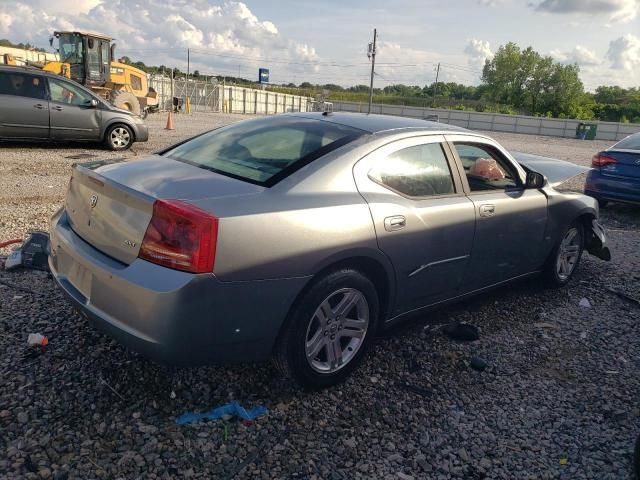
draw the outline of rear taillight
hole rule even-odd
[[[185,202],[174,200],[156,200],[153,207],[153,215],[147,229],[139,251],[139,257],[154,263],[171,268],[196,273],[213,272],[215,258],[218,228],[218,218],[207,212]]]
[[[602,167],[613,164],[617,163],[617,159],[602,153],[600,153],[593,156],[592,161],[592,167]]]

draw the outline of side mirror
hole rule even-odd
[[[543,187],[545,183],[545,178],[542,174],[532,171],[528,171],[526,177],[526,182],[525,187],[529,189],[539,189]]]
[[[97,108],[99,104],[97,100],[95,99],[91,99],[88,105],[92,108]]]

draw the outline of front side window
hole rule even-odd
[[[0,72],[0,95],[7,95],[34,98],[37,99],[45,99],[45,94],[44,81],[41,77],[15,72]]]
[[[397,151],[379,160],[369,172],[369,177],[376,182],[404,195],[412,197],[418,197],[453,194],[455,189],[453,180],[447,159],[440,143],[431,143],[409,147]]]
[[[49,86],[51,101],[59,103],[62,103],[79,106],[88,106],[93,98],[93,97],[77,86],[65,81],[49,78]]]
[[[510,189],[519,187],[519,182],[516,173],[506,160],[492,148],[486,145],[460,142],[455,142],[454,145],[461,160],[469,185],[469,187],[472,192]]]
[[[82,64],[84,60],[84,49],[82,37],[76,34],[61,34],[59,37],[59,47],[60,61],[63,63],[78,64]]]
[[[311,161],[348,142],[364,134],[361,130],[333,123],[302,118],[285,116],[278,118],[271,117],[233,124],[210,132],[195,138],[165,152],[165,156],[228,176],[264,186],[270,186]]]

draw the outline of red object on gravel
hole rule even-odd
[[[1,242],[0,244],[0,248],[3,248],[10,245],[20,243],[24,240],[22,239],[14,239],[5,242]]]

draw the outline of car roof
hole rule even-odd
[[[393,130],[410,129],[429,130],[434,132],[456,132],[471,133],[467,129],[460,127],[417,118],[410,118],[390,115],[368,114],[360,113],[338,112],[323,113],[319,112],[304,112],[300,113],[288,113],[287,115],[317,120],[356,128],[373,134]]]
[[[56,74],[52,72],[48,72],[43,70],[36,67],[19,65],[18,66],[12,65],[0,65],[0,71],[11,72],[16,72],[30,74],[55,78],[61,78],[61,75]],[[66,77],[62,77],[64,80],[70,80]]]

